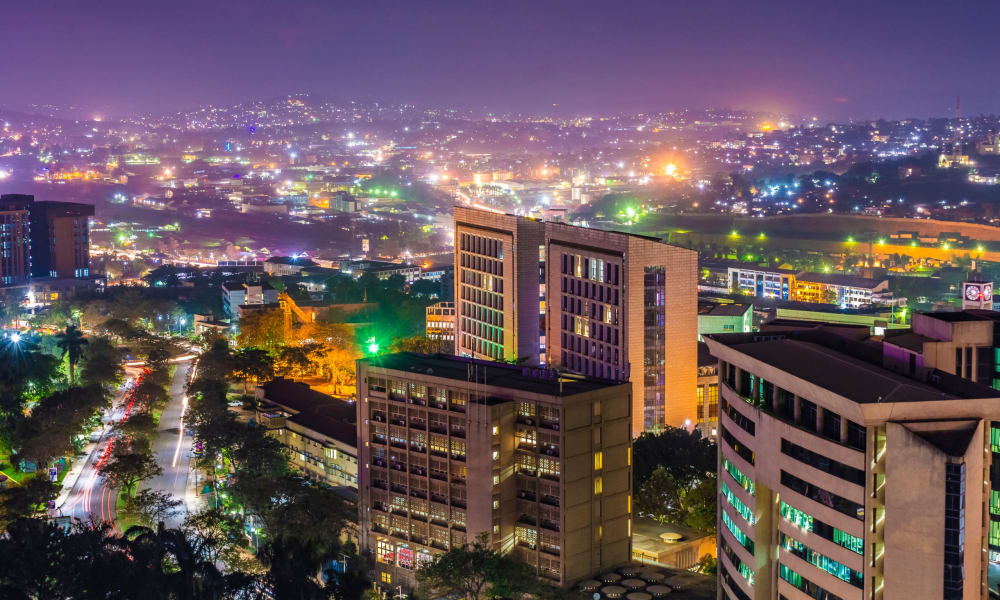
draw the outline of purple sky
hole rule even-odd
[[[956,94],[962,95],[963,113],[1000,112],[996,57],[1000,56],[1000,2],[931,2],[924,0],[809,1],[763,0],[718,1],[590,0],[411,0],[407,1],[285,0],[63,0],[2,3],[0,34],[4,51],[0,66],[0,106],[19,108],[34,103],[77,104],[99,114],[178,109],[210,102],[227,103],[300,91],[328,94],[341,99],[377,99],[480,109],[546,111],[555,103],[561,113],[630,111],[716,106],[793,111],[823,118],[953,115]]]

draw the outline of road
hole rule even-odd
[[[117,500],[115,491],[98,475],[97,468],[107,460],[114,443],[114,436],[111,430],[111,423],[120,421],[128,415],[131,409],[131,393],[136,379],[129,376],[117,391],[112,410],[108,411],[103,419],[104,425],[100,433],[100,437],[85,459],[71,490],[57,507],[59,514],[88,522],[109,524],[118,531],[114,521],[117,516]],[[67,477],[76,475],[72,472]]]
[[[162,474],[144,482],[140,487],[144,489],[152,489],[167,492],[183,502],[177,514],[165,520],[167,527],[178,527],[183,521],[188,510],[197,510],[189,493],[189,478],[194,476],[191,466],[192,438],[185,430],[182,420],[187,404],[185,388],[192,365],[191,359],[177,363],[173,377],[168,388],[169,400],[160,417],[158,435],[152,444],[152,453],[163,470]]]

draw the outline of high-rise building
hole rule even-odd
[[[567,225],[461,207],[455,207],[455,251],[456,353],[462,356],[548,365],[590,376],[617,381],[631,381],[633,388],[633,434],[659,425],[692,426],[696,419],[697,347],[697,252],[662,243],[655,238]]]
[[[85,278],[90,276],[89,235],[89,217],[94,216],[94,206],[89,204],[46,201],[32,201],[30,205],[31,261],[31,277],[69,278]]]
[[[376,581],[393,586],[414,586],[414,567],[436,555],[486,534],[489,545],[538,569],[539,575],[556,585],[564,585],[631,560],[631,388],[627,384],[558,373],[552,369],[524,367],[447,355],[400,353],[359,360],[357,373],[359,525],[360,547],[374,558]]]
[[[0,287],[26,285],[31,272],[30,231],[29,209],[33,201],[33,196],[18,194],[0,194]]]
[[[886,347],[876,342],[846,338],[820,326],[813,329],[706,335],[706,342],[719,361],[719,597],[743,600],[810,598],[845,600],[908,598],[980,599],[990,597],[987,588],[997,588],[994,572],[1000,565],[1000,499],[1000,393],[934,368],[920,367],[907,374],[884,367]]]

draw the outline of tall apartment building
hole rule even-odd
[[[527,360],[526,364],[544,364],[594,377],[633,383],[633,434],[659,425],[690,426],[696,421],[697,347],[697,253],[642,236],[586,228],[460,207],[455,208],[455,252],[456,354],[492,360]]]
[[[991,389],[932,368],[920,367],[908,376],[884,366],[886,350],[881,344],[848,339],[823,328],[707,336],[705,341],[719,361],[719,597],[726,599],[772,599],[877,600],[926,598],[983,599],[997,583],[989,572],[1000,567],[1000,396]]]
[[[89,235],[89,217],[94,216],[94,206],[88,204],[46,201],[35,201],[30,204],[31,264],[31,276],[39,278],[86,278],[90,276]]]
[[[31,272],[30,229],[30,207],[33,201],[33,196],[18,194],[0,195],[0,287],[26,285]]]
[[[414,567],[436,555],[486,534],[490,545],[537,568],[540,576],[557,585],[567,585],[598,571],[629,562],[631,553],[631,388],[626,384],[561,374],[546,368],[530,368],[454,356],[401,353],[358,360],[359,538],[361,549],[374,557],[375,580],[391,586],[414,586]]]

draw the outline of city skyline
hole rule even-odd
[[[274,5],[251,1],[237,7],[176,2],[142,11],[115,1],[102,5],[10,7],[0,30],[10,46],[26,49],[19,60],[0,65],[0,78],[8,83],[4,106],[21,109],[40,104],[79,105],[89,117],[179,110],[206,103],[227,104],[292,92],[306,92],[348,99],[389,101],[483,110],[565,114],[600,114],[708,106],[741,108],[830,119],[954,115],[956,96],[961,96],[964,114],[991,112],[992,85],[981,74],[989,71],[990,27],[1000,8],[967,4],[940,15],[912,9],[912,3],[886,2],[875,5],[777,2],[762,8],[718,1],[707,7],[630,0],[610,11],[600,3],[548,3],[541,7],[516,2],[500,8],[445,2],[420,7],[393,3],[328,5],[306,1]],[[977,50],[970,49],[967,39],[979,39]]]

